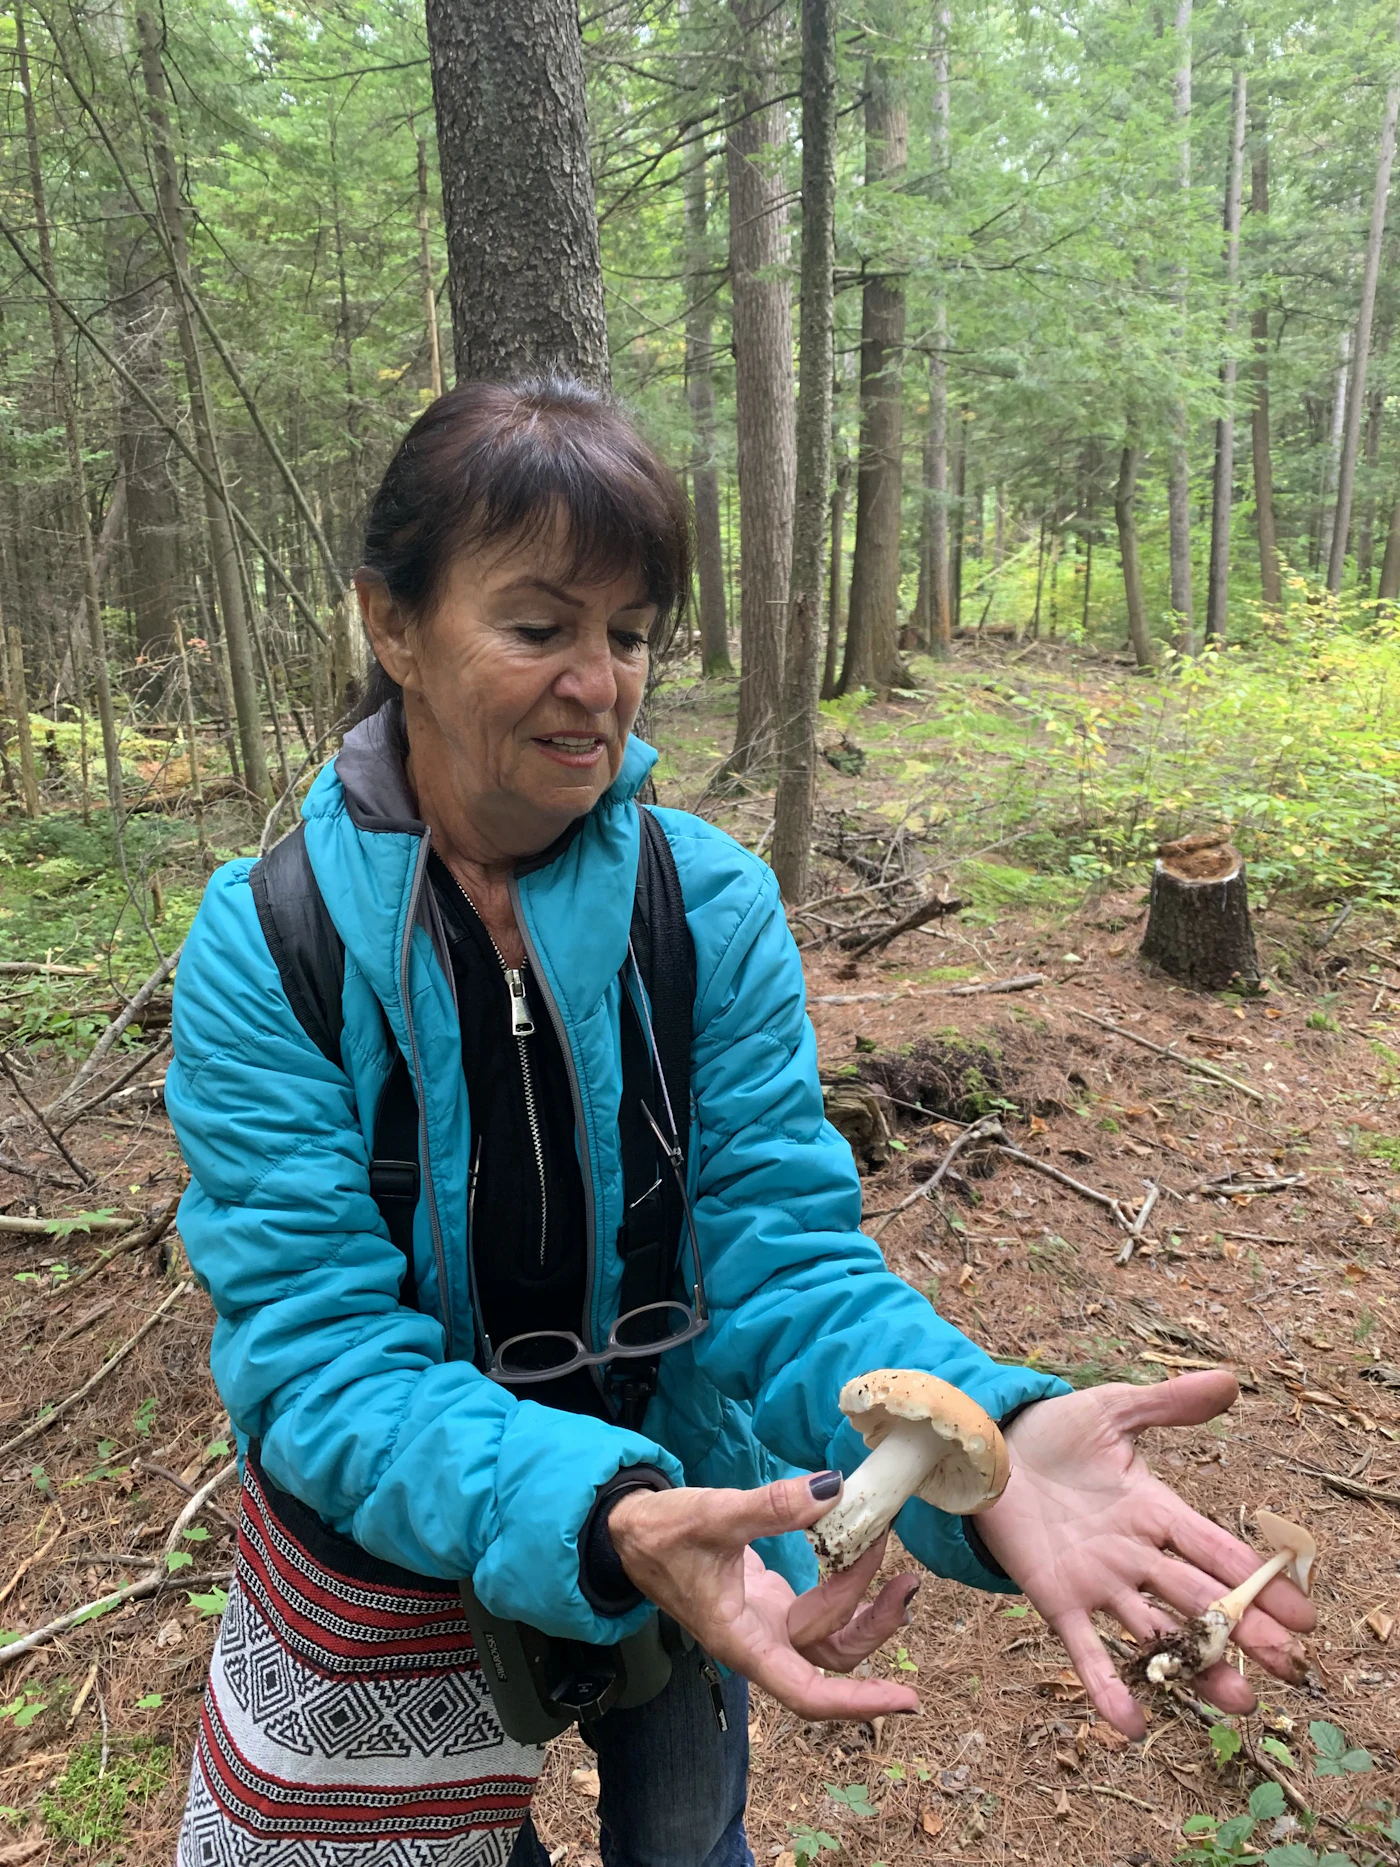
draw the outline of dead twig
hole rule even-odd
[[[1373,1500],[1400,1508],[1400,1491],[1379,1487],[1297,1461],[1288,1460],[1288,1464],[1294,1469],[1320,1479],[1331,1488],[1346,1496],[1364,1500]]]
[[[60,1511],[59,1523],[43,1545],[20,1563],[13,1575],[0,1591],[0,1604],[4,1603],[14,1592],[32,1568],[38,1564],[53,1548],[66,1529],[66,1521]],[[39,1526],[42,1531],[44,1521],[42,1518]]]
[[[0,1067],[21,1102],[33,1117],[43,1134],[83,1185],[90,1186],[94,1184],[94,1176],[73,1155],[46,1119],[45,1115],[28,1096],[8,1055],[0,1049]]]
[[[188,1497],[196,1496],[196,1488],[180,1476],[162,1465],[140,1457],[134,1461],[134,1469],[165,1480]],[[238,1529],[237,1521],[216,1504],[211,1502],[206,1506],[210,1515],[217,1518],[231,1531],[236,1534]]]
[[[0,963],[0,976],[29,976],[39,974],[78,977],[92,977],[96,967],[81,967],[45,962],[7,961]]]
[[[1080,1007],[1071,1005],[1067,1007],[1072,1013],[1108,1031],[1161,1057],[1177,1062],[1187,1071],[1230,1086],[1261,1105],[1267,1100],[1261,1091],[1231,1076],[1205,1060],[1186,1056],[1167,1046],[1163,1046]]]
[[[65,1116],[57,1132],[63,1133],[108,1101],[117,1097],[138,1074],[165,1055],[172,1045],[172,1037],[168,1032],[153,1049],[141,1056],[110,1085],[77,1109]]]
[[[116,1306],[116,1298],[111,1298],[98,1304],[73,1321],[50,1343],[46,1345],[50,1352],[78,1336],[104,1318]]]
[[[1148,1218],[1160,1195],[1160,1188],[1155,1182],[1151,1182],[1134,1218],[1127,1238],[1117,1254],[1116,1262],[1121,1265],[1129,1262],[1136,1246],[1141,1238]]]
[[[83,1386],[26,1426],[20,1433],[0,1445],[0,1460],[39,1436],[74,1408],[110,1375],[172,1307],[192,1286],[192,1279],[186,1279],[175,1288],[127,1341],[121,1345]],[[7,1648],[0,1651],[6,1653],[12,1650]]]
[[[163,1211],[153,1217],[147,1225],[118,1240],[108,1249],[100,1254],[96,1261],[63,1286],[65,1297],[69,1296],[85,1283],[101,1274],[115,1259],[158,1242],[173,1223],[177,1212],[181,1194],[177,1193],[171,1199]]]
[[[873,1239],[877,1239],[893,1217],[904,1211],[921,1199],[931,1197],[945,1176],[958,1155],[979,1140],[1005,1139],[1005,1131],[997,1117],[987,1117],[973,1125],[957,1136],[940,1161],[933,1174],[910,1193],[896,1206],[881,1216],[868,1235]]]
[[[1126,1229],[1132,1228],[1118,1200],[1078,1181],[1048,1163],[1009,1145],[998,1145],[997,1152],[1020,1163],[1068,1188],[1106,1210]]]
[[[1031,973],[988,982],[957,985],[945,988],[947,995],[956,996],[968,996],[988,994],[1002,994],[1030,990],[1044,983],[1047,976],[1042,973]]]
[[[0,1233],[43,1234],[57,1241],[64,1236],[61,1227],[65,1221],[12,1215],[0,1215]],[[131,1227],[131,1217],[117,1217],[107,1218],[95,1217],[84,1221],[82,1228],[74,1226],[74,1230],[98,1231],[121,1230]]]
[[[175,1520],[165,1542],[163,1555],[168,1556],[178,1548],[183,1533],[211,1501],[215,1494],[238,1475],[238,1466],[236,1458],[222,1468],[194,1492]],[[220,1511],[226,1523],[228,1518]]]
[[[112,1020],[97,1040],[86,1059],[66,1088],[46,1106],[44,1113],[47,1118],[64,1107],[88,1081],[128,1027],[144,1012],[157,992],[169,979],[177,967],[183,943],[170,953],[143,983],[121,1011]]]
[[[224,1586],[232,1579],[229,1571],[180,1575],[178,1582],[161,1569],[134,1582],[60,1616],[16,1640],[0,1647],[0,1666],[4,1666],[56,1638],[79,1624],[99,1618],[118,1606],[155,1595],[173,1584],[183,1590],[209,1584]]]
[[[904,933],[925,925],[929,921],[960,911],[967,903],[956,897],[935,896],[927,899],[900,919],[876,931],[852,947],[849,953],[848,965],[853,965],[861,958],[873,951],[885,946]],[[840,944],[845,945],[849,935]]]

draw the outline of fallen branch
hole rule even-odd
[[[1267,1180],[1252,1180],[1236,1181],[1228,1176],[1198,1182],[1188,1190],[1221,1196],[1240,1195],[1253,1196],[1283,1191],[1306,1183],[1304,1175],[1299,1174]]]
[[[963,900],[955,897],[934,896],[927,899],[899,920],[869,935],[850,950],[848,963],[852,965],[867,954],[888,944],[904,933],[925,925],[928,921],[959,912],[966,904]]]
[[[877,992],[863,992],[861,993],[840,993],[813,995],[809,1002],[813,1003],[843,1005],[861,1003],[881,1003],[890,1002],[903,995]]]
[[[1231,1076],[1206,1060],[1185,1056],[1167,1046],[1163,1046],[1080,1007],[1071,1005],[1067,1007],[1072,1013],[1160,1057],[1174,1061],[1190,1072],[1227,1085],[1263,1105],[1267,1099],[1261,1091]]]
[[[1011,993],[1032,989],[1044,983],[1046,976],[1042,973],[1031,973],[983,983],[971,983],[945,988],[947,995],[964,996]]]
[[[898,1204],[880,1217],[868,1235],[873,1239],[877,1239],[893,1217],[904,1211],[921,1199],[932,1196],[958,1155],[977,1141],[1005,1139],[1005,1131],[997,1117],[987,1117],[969,1127],[956,1137],[940,1161],[933,1174],[916,1188]]]
[[[1131,1228],[1118,1200],[1078,1181],[1047,1163],[1012,1146],[998,1145],[997,1152],[1022,1164],[1063,1185],[1108,1211],[1126,1230]]]
[[[133,1463],[133,1469],[165,1480],[188,1497],[196,1496],[196,1488],[180,1476],[161,1465],[137,1456]],[[210,1502],[207,1507],[209,1514],[217,1518],[233,1533],[237,1534],[238,1524],[220,1505]]]
[[[181,1575],[177,1580],[162,1569],[69,1612],[17,1639],[0,1647],[0,1666],[5,1665],[68,1631],[81,1623],[99,1618],[118,1606],[158,1594],[166,1587],[173,1586],[183,1590],[210,1584],[225,1586],[233,1579],[229,1571]]]
[[[1137,1244],[1141,1239],[1147,1220],[1160,1195],[1160,1187],[1155,1182],[1149,1184],[1148,1189],[1134,1219],[1127,1238],[1117,1255],[1116,1262],[1121,1265],[1129,1262]]]
[[[0,1591],[0,1604],[4,1603],[14,1592],[30,1570],[42,1560],[52,1549],[67,1528],[66,1522],[60,1510],[59,1523],[44,1544],[21,1562],[9,1580]]]
[[[238,1476],[238,1464],[236,1458],[218,1471],[195,1492],[176,1518],[164,1545],[163,1556],[168,1556],[178,1549],[183,1533],[209,1503],[217,1492]],[[220,1516],[229,1521],[221,1510]]]
[[[92,1186],[95,1177],[73,1155],[26,1092],[8,1055],[0,1049],[0,1067],[19,1100],[32,1116],[43,1134],[83,1185]]]
[[[81,1334],[108,1315],[116,1305],[116,1298],[108,1298],[73,1321],[46,1347],[50,1352]]]
[[[60,1135],[108,1101],[120,1095],[138,1074],[165,1055],[172,1045],[172,1036],[168,1032],[155,1047],[142,1055],[109,1086],[65,1116],[58,1130]]]
[[[28,1425],[17,1435],[0,1445],[0,1459],[6,1457],[44,1432],[83,1400],[122,1362],[180,1298],[192,1287],[192,1280],[186,1279],[172,1291],[131,1337],[121,1345],[84,1385]]]
[[[71,1082],[43,1111],[49,1117],[64,1106],[90,1078],[129,1026],[140,1017],[158,991],[170,978],[177,966],[183,943],[169,954],[143,983],[123,1009],[107,1026]]]
[[[79,977],[91,977],[95,972],[95,967],[83,967],[44,962],[8,961],[0,963],[0,976],[18,976],[49,975]]]
[[[65,1221],[12,1215],[0,1215],[0,1233],[42,1234],[57,1240],[63,1236],[62,1231],[54,1228],[63,1226]],[[128,1217],[105,1218],[95,1217],[85,1221],[82,1227],[74,1226],[73,1230],[99,1231],[120,1230],[130,1227],[132,1220]]]
[[[1400,1507],[1400,1492],[1376,1486],[1320,1468],[1291,1460],[1287,1461],[1294,1469],[1316,1477],[1343,1495],[1363,1500],[1371,1500]]]
[[[63,1287],[65,1297],[71,1296],[80,1286],[101,1274],[114,1259],[158,1242],[174,1221],[181,1196],[178,1192],[171,1199],[166,1208],[143,1227],[120,1239],[75,1277],[69,1280]]]

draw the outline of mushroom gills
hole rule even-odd
[[[840,1500],[807,1532],[819,1557],[837,1571],[850,1567],[889,1527],[904,1504],[927,1481],[929,1466],[929,1429],[926,1423],[892,1420],[883,1439],[845,1482]]]

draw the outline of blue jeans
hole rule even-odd
[[[614,1710],[581,1732],[596,1754],[600,1783],[600,1845],[604,1867],[755,1867],[743,1823],[748,1771],[747,1681],[733,1674],[721,1686],[729,1730],[719,1732],[709,1686],[700,1673],[698,1655],[691,1653],[676,1660],[668,1687],[651,1702],[629,1710]],[[548,1856],[527,1817],[511,1856],[509,1867],[548,1867]]]

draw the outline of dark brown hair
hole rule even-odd
[[[371,505],[365,533],[363,568],[381,579],[411,617],[428,613],[454,557],[464,549],[510,540],[525,543],[541,537],[563,519],[569,541],[568,580],[603,581],[637,569],[659,614],[652,643],[661,644],[685,605],[690,585],[691,544],[688,506],[676,477],[610,398],[567,377],[548,377],[505,383],[469,382],[434,400],[399,444]],[[400,690],[376,662],[358,716],[367,716]]]

